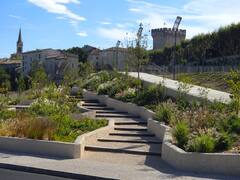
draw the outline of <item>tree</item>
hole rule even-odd
[[[66,50],[68,53],[72,53],[73,54],[78,55],[79,62],[83,62],[83,63],[87,61],[88,53],[87,53],[82,50],[83,49],[78,47],[74,47]]]
[[[41,67],[34,73],[33,74],[31,80],[32,88],[36,91],[37,95],[41,94],[41,89],[45,87],[48,83],[48,79],[47,75],[44,70],[43,67]]]
[[[18,79],[17,81],[18,85],[18,91],[20,95],[26,88],[25,80],[23,74],[21,74]]]
[[[11,89],[10,76],[3,68],[0,68],[0,93],[6,94],[8,91],[9,90]]]
[[[142,65],[147,63],[148,61],[148,54],[146,48],[147,50],[147,40],[143,38],[145,38],[147,37],[142,35],[143,30],[142,23],[141,23],[138,31],[137,36],[135,47],[132,47],[134,46],[128,48],[128,58],[129,60],[128,65],[133,66],[135,71],[136,69],[138,74],[138,79],[139,83],[138,90],[139,91],[141,87],[140,79],[140,75],[141,67]]]
[[[229,85],[232,96],[234,106],[235,110],[237,116],[240,116],[240,72],[239,70],[237,71],[231,71],[229,75],[229,77],[227,81],[228,85]]]

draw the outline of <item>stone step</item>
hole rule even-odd
[[[150,149],[150,151],[143,149],[143,150],[140,148],[132,148],[131,150],[131,147],[127,148],[128,147],[124,148],[109,147],[105,146],[90,145],[86,145],[85,148],[86,151],[93,151],[104,152],[121,153],[129,154],[140,155],[148,155],[161,156],[161,152],[159,151],[151,151]]]
[[[159,140],[156,140],[152,139],[152,140],[136,139],[124,139],[108,138],[99,138],[98,141],[103,142],[113,142],[128,143],[139,143],[143,144],[141,143],[152,144],[161,144],[163,143]]]
[[[126,114],[97,114],[96,117],[109,118],[107,117],[112,118],[139,118],[139,116],[132,115]]]
[[[124,131],[126,132],[118,131],[113,131],[115,132],[110,132],[109,135],[112,136],[126,136],[141,137],[155,137],[155,135],[147,132],[135,131]]]
[[[147,121],[118,121],[120,122],[115,122],[115,125],[147,125]]]
[[[106,105],[98,103],[83,103],[82,106],[83,106],[86,107],[84,106],[93,107],[106,107]]]
[[[145,127],[137,126],[136,128],[135,126],[131,127],[118,127],[120,126],[116,127],[115,126],[114,130],[123,131],[147,131],[147,128]]]
[[[99,114],[129,114],[126,112],[124,112],[112,110],[97,110],[96,113]]]
[[[99,103],[99,101],[97,100],[84,100],[83,98],[82,102],[87,103]]]
[[[117,153],[119,154],[109,152],[85,151],[83,159],[85,159],[91,162],[101,162],[114,164],[126,166],[126,165],[131,166],[135,166],[139,167],[141,165],[146,166],[146,162],[147,163],[153,162],[153,163],[158,165],[162,163],[162,161],[161,156],[147,156],[130,154],[122,153]],[[136,178],[132,177],[132,179],[138,179],[140,178]],[[152,179],[150,178],[149,178],[147,179]],[[125,178],[126,180],[126,177]]]
[[[89,106],[83,106],[86,108],[90,110],[115,110],[113,108],[105,107]]]

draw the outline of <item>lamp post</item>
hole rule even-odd
[[[140,50],[141,48],[141,44],[143,29],[143,25],[144,24],[140,23],[137,35],[137,39],[136,44],[137,51],[141,51]],[[139,58],[137,54],[137,68],[138,76],[138,80],[140,80],[140,56]],[[137,52],[139,53],[141,52]]]
[[[118,69],[118,57],[119,51],[119,47],[121,43],[122,42],[118,40],[116,46],[116,69]]]
[[[173,61],[173,78],[175,81],[176,77],[176,68],[175,70],[176,62],[176,49],[177,41],[176,43],[177,33],[178,29],[182,19],[182,17],[178,16],[177,17],[175,21],[174,25],[172,29],[174,32],[174,46]]]

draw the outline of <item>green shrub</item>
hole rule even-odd
[[[161,104],[156,107],[154,119],[155,119],[160,122],[166,122],[164,123],[168,124],[174,119],[174,115],[172,110],[170,104],[166,103],[163,103]]]
[[[111,89],[113,85],[113,83],[111,82],[105,82],[107,83],[100,84],[97,89],[98,94],[101,95],[108,95],[111,90]]]
[[[191,106],[191,104],[187,101],[185,96],[179,96],[177,99],[176,103],[179,110],[184,110]]]
[[[127,88],[129,89],[123,91],[123,92],[116,94],[116,95],[115,97],[120,100],[126,102],[132,102],[135,97],[136,99],[137,94],[136,93],[136,89],[131,88]]]
[[[10,119],[16,117],[16,112],[14,111],[10,111],[5,109],[1,109],[3,110],[0,110],[0,120],[5,120]]]
[[[210,153],[214,152],[215,148],[215,141],[213,137],[207,134],[202,134],[204,135],[200,135],[195,137],[191,140],[188,142],[187,149],[188,151],[193,152]]]
[[[173,130],[173,136],[176,140],[177,146],[181,148],[184,148],[188,141],[189,137],[189,132],[190,132],[189,128],[187,124],[183,122],[178,122],[180,123],[177,123]]]
[[[32,104],[28,111],[32,113],[33,114],[43,116],[48,116],[54,114],[66,114],[70,112],[70,109],[68,105],[64,104],[60,104],[54,101],[51,101],[47,99],[41,98],[39,98]]]
[[[209,104],[209,109],[213,111],[223,112],[223,110],[227,107],[226,104],[219,102],[215,101],[215,102]]]
[[[85,88],[92,90],[96,90],[101,83],[101,78],[99,76],[95,75],[91,77],[86,80],[83,86]]]
[[[232,140],[230,135],[226,133],[219,133],[216,138],[216,142],[215,149],[217,151],[222,151],[227,150],[231,147],[232,143]]]
[[[141,91],[140,92],[136,99],[133,101],[137,104],[141,106],[144,105],[154,104],[158,104],[160,102],[164,99],[164,87],[160,84],[158,85],[154,85],[150,86],[146,89],[144,89]]]
[[[240,134],[240,118],[239,118],[235,116],[235,118],[231,119],[232,123],[231,121],[231,131],[236,133],[239,134]]]

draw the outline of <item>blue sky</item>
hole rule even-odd
[[[16,43],[19,27],[21,27],[22,31],[24,46],[24,51],[45,48],[69,48],[75,46],[82,46],[86,44],[102,48],[115,46],[117,40],[121,40],[124,46],[127,40],[134,38],[140,22],[143,22],[145,32],[148,36],[150,49],[152,45],[151,38],[149,30],[153,28],[167,27],[171,27],[177,15],[183,16],[181,27],[187,29],[187,37],[189,38],[200,33],[205,33],[216,30],[217,28],[240,20],[240,0],[0,0],[0,57],[7,57],[16,51]]]

